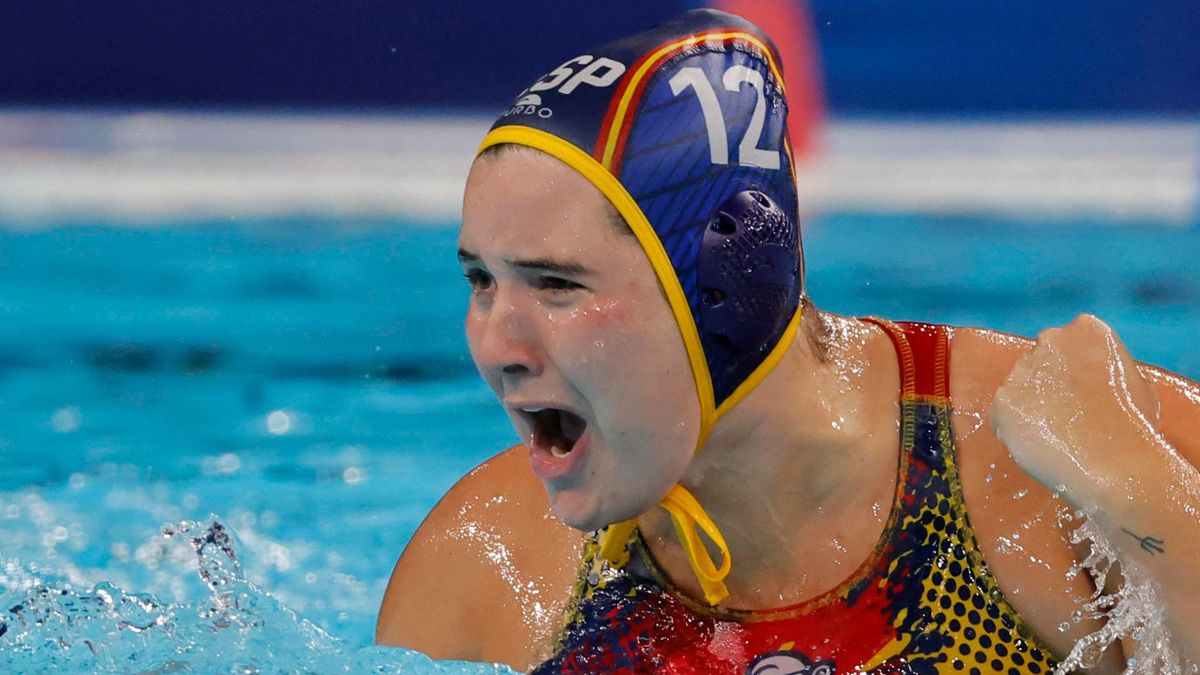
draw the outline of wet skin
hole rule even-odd
[[[636,240],[609,223],[603,196],[578,174],[540,152],[514,151],[496,158],[483,158],[469,177],[459,242],[459,259],[471,288],[465,332],[477,368],[502,404],[531,453],[531,461],[542,475],[554,513],[566,524],[584,531],[636,516],[665,494],[687,467],[699,432],[699,407],[683,345],[656,280]],[[564,408],[587,423],[568,457],[555,457],[535,434],[533,409]],[[657,392],[654,402],[628,394],[632,391]]]
[[[1084,315],[1062,328],[1043,331],[1033,349],[1022,355],[997,393],[992,410],[992,425],[1014,459],[1043,485],[1053,486],[1063,499],[1090,516],[1125,561],[1131,561],[1159,585],[1158,594],[1168,608],[1166,619],[1174,646],[1191,661],[1200,663],[1200,610],[1194,601],[1200,594],[1200,577],[1193,568],[1200,557],[1200,475],[1194,463],[1200,416],[1177,416],[1178,396],[1161,394],[1155,383],[1173,379],[1167,374],[1147,368],[1143,374],[1113,330],[1095,317]],[[1191,403],[1198,401],[1193,387]]]
[[[833,335],[827,359],[817,359],[805,338],[796,339],[778,369],[717,425],[701,453],[693,456],[699,407],[678,332],[644,255],[633,239],[611,226],[600,193],[566,166],[531,150],[477,160],[468,183],[459,253],[472,287],[467,327],[473,358],[508,411],[521,438],[532,438],[528,407],[566,407],[586,420],[580,455],[564,474],[542,481],[531,472],[531,463],[560,461],[542,449],[519,446],[490,460],[460,481],[431,513],[396,566],[381,611],[376,641],[421,649],[436,657],[501,661],[524,669],[546,657],[575,577],[583,535],[576,528],[589,529],[636,514],[653,552],[669,576],[684,590],[701,597],[657,501],[676,480],[690,488],[725,533],[736,561],[729,583],[731,607],[762,608],[794,604],[836,585],[867,556],[882,532],[896,479],[899,380],[895,353],[883,331],[854,319],[825,315]],[[978,329],[958,329],[952,337],[951,390],[965,501],[987,561],[1009,601],[1060,656],[1095,626],[1083,621],[1064,634],[1057,629],[1093,590],[1085,577],[1068,580],[1065,573],[1078,558],[1058,517],[1072,508],[1042,486],[1057,484],[1068,462],[1051,459],[1043,440],[1022,439],[1018,455],[1037,479],[1019,465],[997,436],[991,420],[997,391],[1022,355],[1045,353],[1029,341]],[[1162,407],[1154,428],[1183,457],[1200,456],[1200,389],[1186,381],[1146,369],[1147,385],[1134,367],[1132,384],[1154,392]],[[1082,376],[1081,390],[1111,389],[1111,379]],[[1072,495],[1093,500],[1104,493],[1077,481]],[[1121,657],[1113,648],[1098,670],[1119,672]],[[1024,400],[1019,377],[1010,382],[1003,401]],[[1050,418],[1071,404],[1042,397]],[[1017,373],[1046,368],[1036,357]],[[1068,330],[1067,337],[1087,343],[1090,338]],[[1021,414],[1041,415],[1032,403]]]

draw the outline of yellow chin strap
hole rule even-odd
[[[646,254],[664,291],[681,334],[692,370],[700,407],[700,427],[696,448],[698,453],[718,418],[739,402],[774,369],[797,333],[803,306],[798,307],[781,337],[766,358],[718,408],[715,404],[712,383],[694,317],[665,249],[638,204],[614,175],[591,156],[572,144],[552,134],[529,127],[513,125],[493,129],[484,139],[478,151],[482,152],[491,146],[510,143],[528,146],[545,152],[578,171],[605,195],[629,225]],[[724,582],[732,567],[730,551],[719,529],[693,495],[681,484],[676,484],[658,504],[671,516],[675,530],[708,603],[715,606],[730,594]],[[629,556],[627,546],[637,526],[637,518],[609,525],[600,546],[600,555],[616,566],[625,565]],[[721,553],[722,563],[718,568],[700,537],[702,531]]]
[[[714,606],[729,596],[724,580],[731,570],[732,562],[728,546],[718,528],[692,494],[680,484],[676,484],[658,504],[670,514],[677,535],[688,558],[691,567],[702,588],[706,601]],[[627,544],[637,526],[637,518],[611,524],[606,531],[600,549],[600,555],[616,566],[623,566],[629,559]],[[698,528],[702,530],[721,552],[722,558],[721,568],[717,568],[707,549],[699,537]]]

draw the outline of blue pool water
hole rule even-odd
[[[298,220],[202,224],[164,229],[126,229],[83,223],[33,231],[0,230],[0,642],[0,671],[142,669],[175,661],[203,671],[242,665],[268,672],[436,668],[398,650],[370,649],[375,614],[392,564],[423,516],[458,475],[515,440],[506,420],[474,373],[459,326],[467,291],[454,262],[455,229],[450,225]],[[1200,267],[1200,229],[844,215],[820,218],[805,229],[810,293],[820,307],[841,312],[988,326],[1028,335],[1089,310],[1114,325],[1137,357],[1200,378]]]

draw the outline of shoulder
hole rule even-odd
[[[1171,446],[1193,465],[1200,467],[1200,384],[1178,375],[1154,366],[1139,364],[1140,373],[1150,382],[1154,384],[1160,403],[1159,428]]]
[[[988,329],[966,327],[951,329],[951,353],[950,360],[951,374],[959,391],[955,398],[964,396],[985,398],[990,401],[995,391],[1005,380],[1018,358],[1029,350],[1035,342],[1031,339]]]
[[[580,560],[583,535],[553,518],[542,485],[529,473],[523,446],[517,446],[486,461],[463,477],[430,512],[397,562],[381,606],[376,633],[377,643],[416,649],[435,658],[498,661],[524,668],[543,656],[561,622]]]

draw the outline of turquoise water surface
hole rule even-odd
[[[410,669],[431,673],[437,667],[397,650],[370,649],[374,618],[391,566],[425,513],[460,474],[515,440],[507,421],[475,374],[460,331],[467,290],[455,264],[453,225],[291,220],[130,229],[81,223],[31,231],[0,231],[0,671],[97,670],[135,671],[177,662],[201,671],[239,667],[265,672]],[[840,215],[820,218],[805,229],[809,293],[821,308],[840,312],[985,326],[1028,335],[1088,310],[1114,325],[1138,358],[1199,378],[1200,228],[1116,227],[1082,223],[1015,223],[978,219]]]

